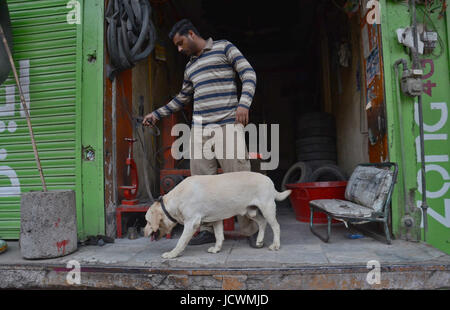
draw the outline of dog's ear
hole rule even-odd
[[[152,210],[153,206],[151,206],[147,211],[145,217],[146,221],[149,223],[151,222],[152,212]]]
[[[162,216],[160,208],[157,208],[153,206],[150,212],[151,214],[149,223],[154,233],[155,232],[159,230],[159,228],[160,222],[162,218]]]

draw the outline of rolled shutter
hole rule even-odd
[[[32,124],[46,182],[49,190],[66,189],[75,189],[76,181],[76,95],[77,84],[76,73],[77,34],[76,25],[67,23],[67,15],[70,9],[66,7],[68,0],[25,1],[17,0],[8,0],[14,44],[13,54],[25,97],[29,106]],[[33,153],[30,136],[20,102],[19,93],[11,73],[9,77],[0,87],[0,239],[18,239],[20,232],[20,195],[25,192],[43,190]]]

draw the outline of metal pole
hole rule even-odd
[[[421,69],[420,62],[419,64],[418,47],[417,28],[416,5],[415,7],[415,4],[416,0],[411,0],[412,6],[411,10],[412,14],[412,24],[413,40],[414,46],[412,58],[413,58],[413,69]]]
[[[25,113],[27,123],[30,135],[34,154],[40,176],[41,181],[44,193],[47,189],[44,177],[37,149],[32,127],[29,112],[27,107],[25,98],[23,94],[22,88],[20,82],[14,62],[6,37],[3,30],[3,28],[0,24],[0,33],[6,51],[9,58],[10,64],[13,71],[16,83],[19,91],[22,107]]]
[[[118,198],[117,175],[117,135],[116,137],[117,130],[116,115],[117,93],[117,79],[115,76],[112,82],[112,110],[111,114],[112,118],[112,160],[113,182],[113,202],[115,207],[118,207]]]
[[[427,203],[426,180],[425,156],[424,135],[423,110],[423,104],[422,97],[421,94],[418,98],[418,112],[419,116],[420,136],[421,177],[422,183],[422,203],[421,208],[423,211],[424,235],[424,241],[426,241],[426,234],[428,230],[428,224],[427,211],[428,207]],[[416,0],[412,0],[412,15],[414,48],[413,53],[413,69],[421,69],[421,66],[419,62],[418,49],[417,27],[416,6]]]
[[[397,94],[397,109],[399,121],[400,136],[401,158],[401,171],[403,187],[403,192],[405,207],[405,214],[409,216],[411,212],[407,192],[406,180],[405,157],[404,134],[403,125],[402,107],[400,94],[401,92],[401,88],[400,84],[401,82],[399,78],[399,65],[403,65],[403,72],[407,65],[406,60],[400,59],[394,63],[394,67],[396,76]]]
[[[422,203],[421,207],[423,211],[424,235],[424,241],[426,241],[426,234],[428,230],[428,224],[427,211],[428,207],[427,200],[426,174],[425,164],[425,156],[424,137],[423,112],[422,96],[419,96],[418,101],[419,116],[420,130],[420,135],[421,169],[422,191]]]

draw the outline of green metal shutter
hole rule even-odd
[[[66,7],[68,0],[45,0],[39,1],[7,0],[9,9],[14,40],[13,54],[30,111],[31,119],[46,182],[49,190],[62,189],[76,189],[76,146],[77,142],[76,125],[76,88],[77,32],[76,25],[67,23],[67,15],[70,9]],[[21,111],[20,99],[12,74],[0,87],[0,239],[18,239],[20,232],[20,193],[43,190],[34,157],[25,117]]]

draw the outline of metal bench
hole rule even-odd
[[[389,230],[390,208],[390,204],[393,190],[397,179],[398,171],[398,167],[396,163],[379,163],[375,164],[361,164],[357,166],[352,174],[346,187],[345,200],[332,199],[318,200],[314,200],[309,202],[311,214],[310,217],[310,228],[311,232],[325,242],[329,241],[331,233],[331,225],[332,219],[340,220],[346,223],[355,224],[361,224],[371,222],[384,223],[385,242],[391,245],[391,239]],[[327,216],[327,231],[326,236],[319,234],[314,228],[313,222],[314,212],[324,212]],[[380,241],[379,235],[371,231],[365,230],[363,232]]]

